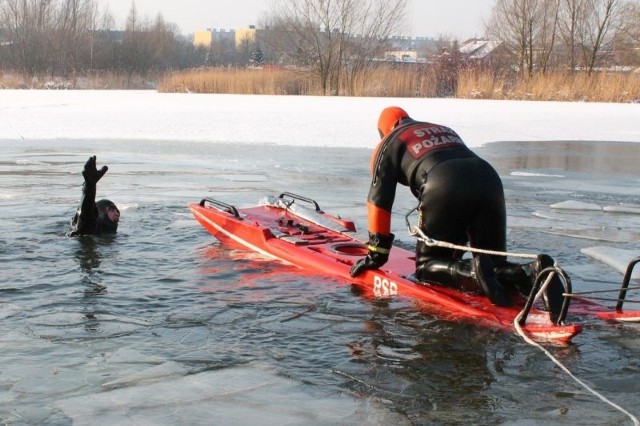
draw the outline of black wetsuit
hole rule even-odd
[[[109,167],[105,166],[98,170],[96,168],[96,157],[92,155],[86,163],[82,174],[85,180],[82,190],[82,197],[80,205],[75,215],[71,221],[71,236],[82,235],[98,235],[116,233],[119,224],[109,219],[108,210],[113,209],[118,210],[115,204],[109,200],[104,199],[96,202],[97,183],[107,171]]]
[[[101,200],[95,203],[95,196],[96,192],[95,185],[89,185],[85,183],[83,187],[83,194],[80,206],[71,221],[72,230],[70,236],[83,235],[97,235],[117,233],[118,224],[111,221],[108,217],[107,209],[112,208],[117,208],[114,203],[108,200]]]
[[[506,212],[502,182],[493,167],[470,150],[453,130],[441,125],[404,119],[380,144],[372,159],[373,178],[368,197],[369,231],[386,235],[390,234],[390,219],[397,183],[407,186],[419,201],[419,227],[431,238],[460,245],[470,242],[472,247],[502,251],[506,250]],[[472,279],[470,262],[459,262],[464,252],[441,247],[430,247],[419,241],[416,250],[416,277],[422,281],[433,281],[457,287],[465,287],[469,280],[460,280],[461,276]],[[504,258],[495,258],[498,262]]]

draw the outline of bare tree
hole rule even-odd
[[[132,2],[126,21],[126,25],[122,41],[122,47],[121,66],[130,78],[135,74],[145,75],[152,67],[153,55],[152,48],[149,43],[149,39],[150,25],[146,17],[140,17],[134,2]]]
[[[622,31],[627,37],[631,42],[640,43],[640,0],[627,2],[623,8],[622,15],[626,18],[624,24],[622,27]]]
[[[559,0],[542,0],[540,4],[539,17],[540,26],[535,44],[538,52],[536,59],[540,70],[544,73],[548,70],[550,59],[556,45],[556,40],[558,32],[559,11]]]
[[[629,65],[640,65],[640,52],[638,48],[640,44],[640,0],[627,2],[624,6],[621,15],[624,19],[621,29],[619,39],[616,44],[616,50],[622,52],[625,63]]]
[[[558,13],[557,0],[497,0],[493,8],[489,24],[486,29],[487,35],[503,43],[512,53],[517,60],[517,67],[524,76],[532,76],[536,67],[545,70],[555,44],[557,31]]]
[[[577,55],[576,48],[580,39],[579,34],[579,30],[581,23],[585,17],[587,0],[560,0],[560,8],[559,31],[569,57],[569,70],[574,73],[577,65]]]
[[[406,0],[392,2],[385,0],[376,0],[367,2],[357,2],[350,14],[349,26],[344,33],[348,35],[346,39],[347,43],[341,58],[345,68],[347,95],[354,95],[358,81],[365,81],[370,74],[380,62],[372,61],[372,59],[381,57],[388,45],[388,41],[392,35],[397,34],[403,23],[406,6]]]
[[[579,31],[584,60],[588,75],[592,73],[597,65],[606,55],[610,53],[615,43],[616,39],[620,36],[623,26],[624,19],[621,13],[623,2],[622,0],[586,0],[584,19],[580,20]]]
[[[342,15],[340,6],[352,0],[337,1],[309,0],[282,0],[276,7],[273,18],[274,25],[276,30],[284,40],[282,42],[289,44],[292,49],[288,48],[293,54],[295,63],[302,66],[311,68],[317,76],[323,93],[328,94],[331,88],[332,73],[340,66],[339,53]]]
[[[4,27],[10,36],[12,43],[10,47],[12,61],[15,67],[31,75],[46,72],[50,65],[51,49],[49,49],[50,36],[55,26],[54,8],[51,0],[0,0],[0,17]]]
[[[520,72],[524,74],[527,68],[532,69],[532,64],[527,65],[529,62],[529,52],[531,51],[530,32],[529,4],[531,0],[517,0],[513,1],[505,0],[497,0],[493,7],[491,16],[485,32],[492,38],[503,43],[509,51],[513,54],[517,61],[517,67]]]
[[[365,71],[373,58],[373,54],[378,51],[401,22],[406,5],[406,0],[280,0],[273,8],[271,20],[271,31],[278,34],[277,39],[281,46],[281,51],[293,52],[294,60],[297,64],[310,68],[318,78],[323,94],[338,94],[343,76],[348,76],[346,86],[352,89],[356,76]]]
[[[95,71],[112,71],[143,75],[150,71],[161,71],[174,67],[178,68],[201,64],[203,55],[194,48],[191,41],[179,35],[176,25],[165,22],[160,14],[151,25],[147,19],[139,16],[133,2],[127,19],[125,31],[116,30],[113,18],[108,9],[99,10],[99,0],[0,0],[0,29],[4,42],[0,48],[0,65],[3,70],[17,71],[29,76],[72,77],[71,86],[75,87],[78,76]]]
[[[86,66],[90,66],[92,41],[91,38],[91,33],[96,26],[98,9],[96,0],[64,0],[59,10],[58,25],[57,31],[59,34],[59,59],[63,74],[72,73],[73,84],[74,88],[76,84],[76,79],[79,71]]]
[[[178,31],[177,25],[166,22],[164,18],[161,14],[158,14],[148,33],[147,39],[151,52],[151,65],[154,70],[165,70],[170,67],[169,62],[170,64],[171,55],[173,50],[175,37]]]

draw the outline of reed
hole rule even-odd
[[[389,97],[431,97],[435,95],[436,91],[436,81],[433,74],[425,72],[423,67],[412,67],[400,66],[398,67],[381,67],[364,76],[357,76],[354,82],[350,87],[341,87],[341,92],[354,96]]]
[[[160,76],[149,76],[131,75],[126,73],[108,72],[96,72],[84,73],[75,78],[44,75],[27,75],[23,73],[11,72],[0,72],[0,89],[33,89],[66,90],[76,89],[83,90],[108,90],[112,89],[127,90],[154,89]]]
[[[471,99],[506,99],[505,88],[507,76],[498,76],[495,72],[483,70],[472,70],[461,71],[458,76],[458,82],[456,94],[457,97]]]
[[[447,78],[447,84],[451,84],[450,80],[454,81],[453,94],[457,98],[565,101],[615,102],[627,103],[640,101],[640,73],[612,73],[600,72],[591,74],[539,73],[530,78],[520,78],[485,70],[466,69],[459,72],[455,79]],[[173,73],[160,80],[158,90],[162,92],[181,92],[292,95],[323,95],[322,91],[311,74],[292,70],[276,68],[266,69],[237,69],[214,68],[184,71]],[[441,97],[442,76],[428,66],[410,66],[402,65],[381,67],[366,74],[353,76],[351,80],[342,78],[338,95],[382,97]]]
[[[497,75],[490,71],[479,71],[467,70],[460,73],[456,97],[463,98],[556,101],[615,102],[621,103],[640,102],[640,73],[620,73],[598,72],[588,75],[584,73],[577,73],[573,74],[557,72],[543,74],[539,73],[530,78],[510,78]]]
[[[278,68],[205,68],[172,73],[159,81],[158,90],[162,92],[232,93],[236,94],[307,95],[322,95],[323,93],[313,74],[307,71]],[[382,67],[364,74],[357,74],[349,78],[345,77],[341,78],[338,91],[340,95],[394,97],[417,96],[421,97],[434,96],[436,83],[432,75],[425,73],[423,68],[411,67]]]
[[[573,74],[559,72],[539,73],[527,78],[480,69],[464,69],[456,73],[446,73],[424,64],[395,64],[381,66],[364,74],[358,74],[350,77],[342,76],[337,95],[377,97],[440,97],[447,96],[460,98],[479,99],[604,102],[633,103],[640,102],[640,72],[613,72],[577,73]],[[73,79],[42,76],[26,76],[16,73],[0,72],[0,88],[41,89],[156,89],[161,92],[180,92],[282,95],[324,95],[316,77],[309,71],[275,67],[258,68],[202,68],[179,71],[157,76],[133,76],[123,73],[89,73]]]
[[[203,68],[171,73],[159,81],[157,89],[160,92],[177,92],[251,94],[289,95],[310,95],[317,91],[316,85],[312,77],[293,70],[269,68]]]

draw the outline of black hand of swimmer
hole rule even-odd
[[[97,170],[96,163],[96,156],[91,156],[85,164],[84,169],[82,173],[86,183],[88,184],[95,185],[102,177],[107,172],[108,168],[107,166],[103,166],[100,170]]]

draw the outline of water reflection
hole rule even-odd
[[[495,167],[501,170],[529,170],[552,169],[575,172],[624,174],[638,176],[640,172],[638,165],[638,159],[640,159],[640,144],[619,142],[567,141],[559,141],[555,142],[506,142],[494,143],[482,148],[483,156],[489,160]]]
[[[97,242],[96,237],[90,236],[80,236],[75,238],[77,239],[79,246],[76,250],[75,255],[81,270],[82,274],[81,282],[85,285],[84,296],[89,297],[105,294],[107,290],[106,286],[102,285],[102,278],[100,269],[102,256],[98,248],[106,244],[110,244],[113,238],[100,238]]]
[[[492,332],[466,324],[453,323],[419,313],[411,306],[392,301],[373,300],[369,317],[363,321],[362,333],[347,345],[352,355],[352,361],[336,367],[333,372],[347,379],[345,384],[356,393],[391,401],[397,410],[418,423],[425,424],[429,422],[455,424],[472,423],[481,417],[491,423],[496,406],[501,404],[490,391],[502,366],[512,358],[512,347],[508,345],[497,349],[493,346],[505,336],[498,332],[494,340]]]

